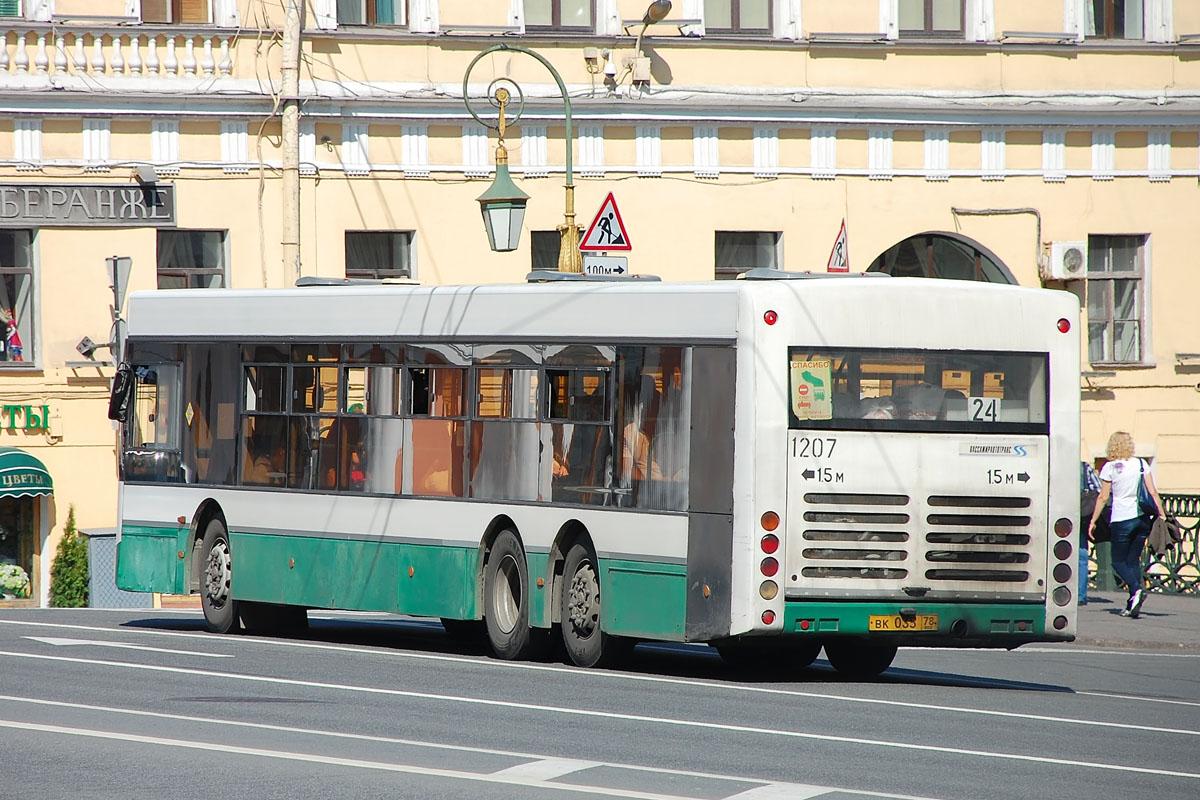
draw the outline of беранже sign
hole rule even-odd
[[[127,185],[107,184],[25,184],[3,183],[0,187],[0,227],[70,226],[74,227],[175,226],[174,186],[170,184]]]

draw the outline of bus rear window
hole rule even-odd
[[[994,433],[1046,433],[1048,406],[1047,353],[1023,353],[878,349],[840,349],[791,347],[789,353],[789,426],[797,428]]]

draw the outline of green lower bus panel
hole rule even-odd
[[[474,612],[474,582],[476,551],[459,548],[238,533],[231,533],[231,547],[234,559],[233,595],[238,599],[312,607],[383,611],[435,617],[469,618]]]
[[[178,551],[187,549],[180,543],[180,533],[173,529],[146,529],[125,527],[117,547],[116,572],[116,584],[119,589],[138,592],[154,592],[176,594],[184,593],[183,560],[178,557]]]
[[[601,560],[602,584],[605,588],[603,601],[604,627],[608,632],[619,635],[652,639],[682,641],[684,637],[686,614],[686,571],[683,565],[659,564],[611,560]]]

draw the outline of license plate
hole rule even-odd
[[[924,614],[909,618],[905,618],[899,615],[869,615],[869,632],[876,632],[938,631],[938,615]]]

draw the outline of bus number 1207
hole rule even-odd
[[[801,436],[794,440],[792,457],[831,457],[837,443],[836,438],[830,437],[809,437]]]

